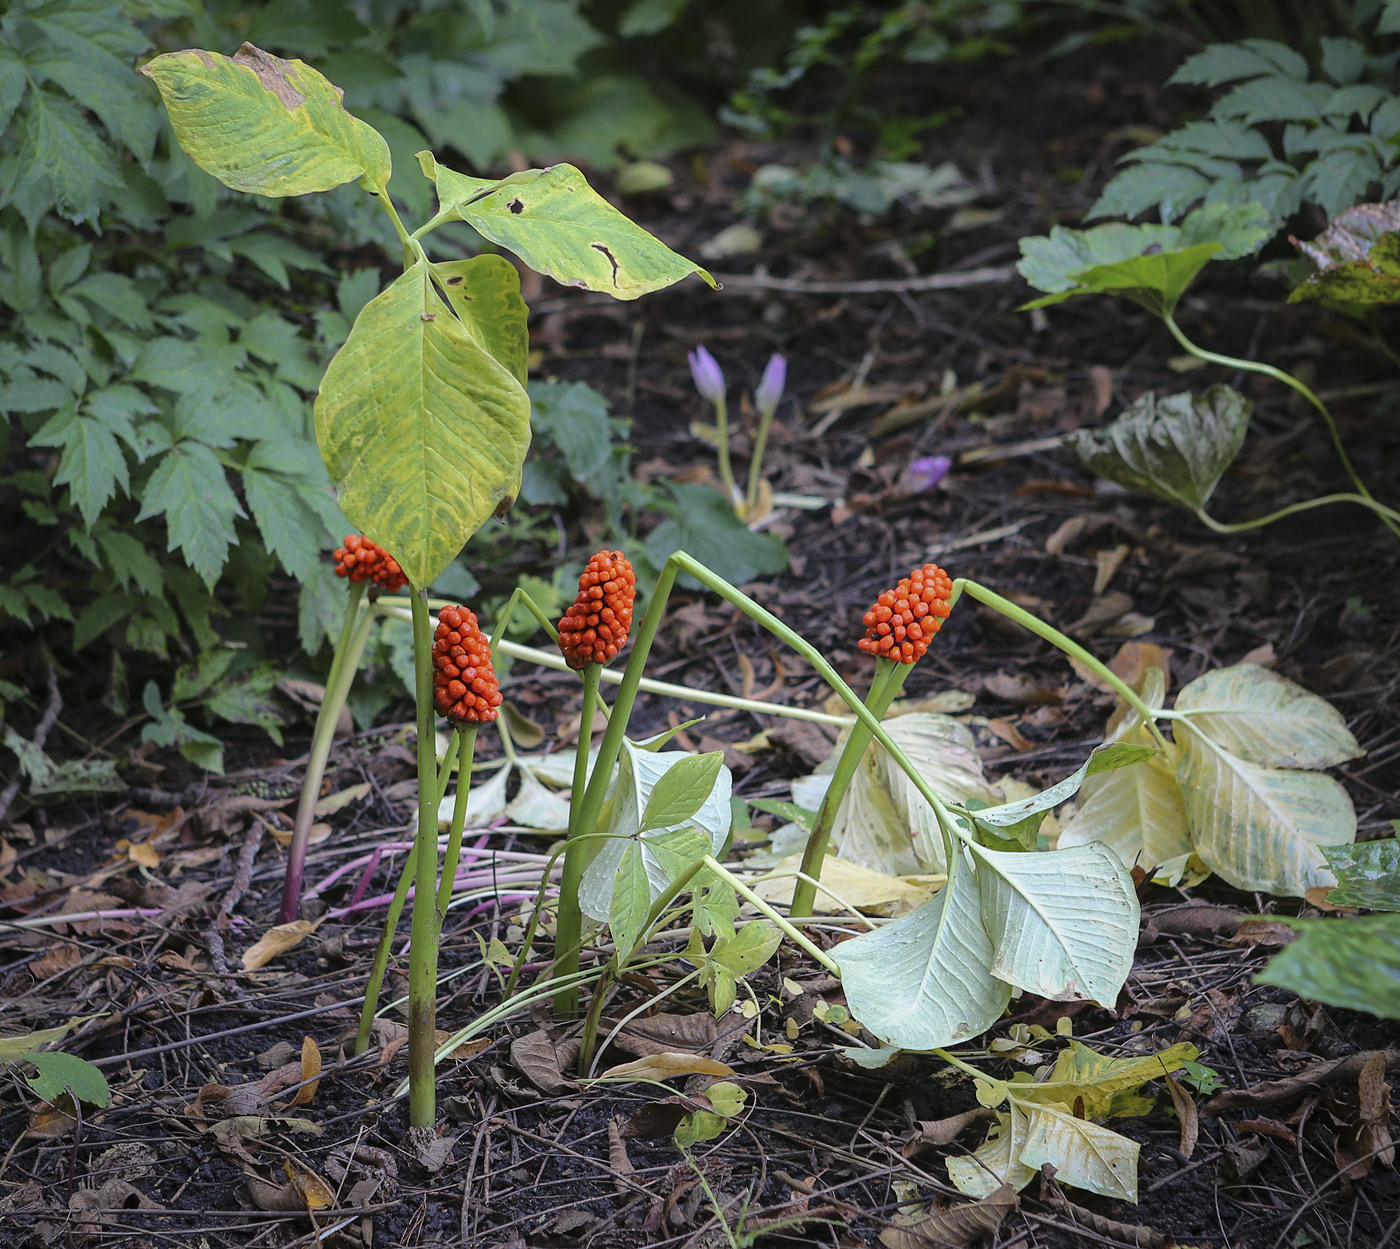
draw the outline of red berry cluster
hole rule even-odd
[[[861,652],[909,664],[916,662],[926,651],[930,642],[952,610],[948,601],[952,593],[952,581],[944,570],[931,563],[899,581],[895,589],[884,591],[863,619],[867,629],[866,636],[857,643]]]
[[[635,596],[635,571],[623,552],[603,550],[593,555],[580,579],[578,596],[559,623],[559,646],[566,661],[571,668],[579,669],[591,663],[605,664],[615,657],[626,643],[631,626]]]
[[[474,723],[495,721],[502,698],[494,672],[488,639],[481,630],[475,613],[464,607],[446,606],[440,610],[432,649],[434,670],[433,674],[435,703],[440,712],[455,723]]]
[[[398,594],[407,584],[407,579],[396,560],[374,542],[358,534],[346,535],[343,546],[335,551],[336,575],[357,583],[368,581],[376,588],[390,594]]]

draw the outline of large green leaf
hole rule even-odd
[[[1333,308],[1356,310],[1400,302],[1400,200],[1381,204],[1359,204],[1343,212],[1312,243],[1293,242],[1318,271],[1296,287],[1289,295],[1289,303],[1313,299]]]
[[[1175,704],[1176,712],[1189,712],[1191,725],[1243,759],[1268,767],[1318,769],[1333,766],[1364,754],[1341,714],[1326,700],[1270,670],[1248,663],[1207,672],[1181,689]]]
[[[1356,832],[1356,817],[1350,798],[1340,784],[1323,774],[1258,766],[1238,756],[1193,728],[1190,722],[1179,722],[1178,742],[1182,750],[1178,775],[1184,794],[1196,852],[1207,866],[1237,888],[1299,897],[1309,888],[1333,884],[1333,878],[1319,847],[1352,842]]]
[[[1192,213],[1178,226],[1110,224],[1081,231],[1055,226],[1050,235],[1022,238],[1018,270],[1032,286],[1048,293],[1025,307],[1042,307],[1081,295],[1100,293],[1128,297],[1159,316],[1169,317],[1186,289],[1209,260],[1238,258],[1257,250],[1270,236],[1267,211],[1252,204],[1213,204]]]
[[[881,927],[838,945],[836,953],[851,1014],[880,1040],[902,1049],[923,1050],[955,1044],[981,1034],[1002,1015],[1010,999],[1012,986],[992,975],[993,947],[982,923],[980,896],[973,866],[965,854],[949,885],[924,906]]]
[[[528,336],[528,309],[522,297],[519,271],[506,259],[496,255],[485,254],[462,260],[432,264],[433,276],[465,329],[524,386],[527,380]]]
[[[612,206],[592,189],[578,168],[564,164],[514,175],[486,190],[438,165],[430,152],[418,154],[425,174],[437,183],[441,209],[470,224],[487,239],[517,254],[532,268],[566,285],[607,293],[625,301],[671,285],[694,272],[714,288],[718,285],[706,271],[677,254]]]
[[[388,145],[374,129],[345,111],[339,92],[323,75],[299,60],[283,60],[247,43],[231,58],[201,50],[188,50],[160,55],[141,68],[159,87],[180,145],[199,167],[235,190],[279,197],[326,190],[362,177],[370,188],[382,192],[392,172]]]
[[[1258,982],[1287,988],[1304,998],[1392,1019],[1400,1019],[1400,914],[1348,918],[1283,921],[1300,930],[1300,936],[1273,959],[1256,978]]]
[[[1203,506],[1243,444],[1253,405],[1230,386],[1214,385],[1198,397],[1186,391],[1159,399],[1149,391],[1110,423],[1100,429],[1075,431],[1066,439],[1089,471],[1126,487],[1196,511]]]
[[[347,341],[329,365],[315,404],[317,440],[346,517],[396,558],[415,587],[430,586],[482,524],[513,496],[529,440],[529,399],[520,383],[462,324],[432,286],[428,265],[421,260],[362,310]]]
[[[1334,905],[1353,906],[1379,911],[1400,912],[1400,838],[1393,837],[1388,839],[1340,846],[1324,846],[1321,851],[1338,880],[1338,887],[1329,892],[1328,901]]]
[[[1139,908],[1131,877],[1113,850],[1095,842],[1084,846],[1047,853],[1002,852],[975,846],[983,922],[995,950],[992,973],[1017,987],[1053,1000],[1091,1000],[1111,1008],[1130,973],[1138,935]]]

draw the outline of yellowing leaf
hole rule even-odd
[[[939,875],[914,878],[897,877],[849,862],[837,856],[829,856],[822,862],[821,887],[817,890],[814,909],[824,913],[839,913],[847,906],[884,913],[898,913],[918,907],[929,900],[946,877]],[[791,903],[796,881],[790,877],[785,879],[763,880],[754,885],[754,892],[764,900],[786,905]],[[778,872],[795,871],[800,865],[800,855],[794,855],[780,862],[774,870]]]
[[[1112,1198],[1137,1202],[1138,1143],[1109,1129],[1077,1117],[1054,1106],[1023,1105],[1027,1118],[1025,1134],[1020,1142],[1019,1161],[1034,1174],[1046,1163],[1053,1165],[1059,1182]]]
[[[125,852],[130,861],[144,867],[153,869],[159,865],[159,855],[155,848],[149,841],[141,842],[133,842],[125,837],[117,841],[115,848],[118,852]]]
[[[282,1164],[288,1179],[288,1188],[295,1194],[304,1208],[311,1211],[332,1207],[335,1203],[335,1193],[326,1181],[308,1167],[293,1159],[285,1159]]]
[[[1197,1048],[1189,1043],[1178,1043],[1156,1054],[1118,1057],[1102,1054],[1075,1040],[1070,1040],[1068,1047],[1060,1053],[1046,1080],[1033,1083],[1013,1083],[1006,1086],[1013,1097],[1025,1102],[1057,1103],[1071,1109],[1081,1100],[1084,1114],[1090,1117],[1105,1117],[1111,1113],[1115,1096],[1138,1088],[1148,1081],[1165,1076],[1197,1058]]]
[[[20,1035],[10,1036],[0,1035],[0,1061],[16,1061],[27,1052],[36,1050],[45,1045],[61,1039],[74,1027],[93,1017],[73,1017],[65,1024]]]
[[[395,557],[414,586],[430,586],[491,514],[514,500],[529,439],[529,400],[518,379],[463,325],[432,284],[429,264],[419,261],[362,310],[347,341],[328,367],[315,404],[317,439],[341,507],[351,522]]]
[[[308,1035],[304,1038],[301,1054],[301,1074],[302,1086],[298,1089],[293,1102],[294,1105],[306,1105],[312,1101],[319,1086],[318,1078],[322,1069],[322,1057],[318,1046],[314,1039]]]
[[[615,1066],[602,1073],[600,1078],[663,1081],[677,1076],[698,1074],[719,1077],[734,1075],[733,1069],[721,1062],[700,1055],[674,1052],[663,1052],[650,1055]]]
[[[197,49],[156,56],[140,70],[157,83],[180,145],[200,168],[236,190],[277,197],[327,190],[362,176],[377,189],[387,185],[391,168],[388,144],[373,128],[345,112],[338,90],[314,69],[299,60],[283,60],[246,43],[233,58]]]
[[[976,1198],[985,1198],[1007,1183],[1017,1192],[1035,1177],[1036,1171],[1020,1159],[1029,1124],[1025,1110],[1014,1102],[1010,1102],[1006,1111],[1000,1113],[984,1144],[967,1157],[949,1157],[945,1163],[951,1182],[961,1191]]]
[[[316,930],[320,921],[297,920],[271,929],[242,955],[241,965],[244,971],[254,971],[266,965],[269,961],[290,949]]]
[[[358,801],[369,793],[371,786],[369,782],[363,782],[326,796],[316,802],[313,813],[315,817],[322,818],[333,814]]]

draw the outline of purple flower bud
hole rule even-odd
[[[725,401],[726,387],[723,372],[717,362],[704,346],[700,345],[692,352],[688,354],[689,365],[696,388],[703,398],[712,403],[719,403]]]
[[[782,397],[785,386],[787,364],[785,358],[776,352],[770,358],[754,396],[755,406],[759,412],[772,415]]]
[[[931,489],[945,477],[952,465],[951,457],[938,455],[919,458],[909,462],[905,472],[905,482],[910,493],[918,493]]]

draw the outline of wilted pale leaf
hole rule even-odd
[[[921,908],[877,929],[840,944],[835,952],[852,1016],[880,1039],[900,1048],[923,1050],[953,1044],[978,1035],[999,1018],[1011,998],[1011,986],[992,974],[994,950],[982,923],[977,875],[965,854],[952,883]]]
[[[684,1075],[705,1075],[717,1077],[734,1075],[733,1069],[722,1062],[700,1055],[687,1053],[663,1052],[645,1056],[641,1058],[617,1065],[603,1072],[600,1078],[619,1080],[643,1080],[662,1081]]]
[[[293,947],[316,930],[320,921],[298,920],[269,929],[242,957],[241,964],[244,971],[254,971],[264,966],[270,961]]]
[[[952,1183],[961,1191],[973,1197],[985,1198],[1007,1183],[1017,1192],[1034,1178],[1036,1170],[1022,1162],[1021,1155],[1029,1125],[1025,1111],[1016,1102],[1008,1102],[1006,1111],[1000,1113],[984,1144],[967,1157],[948,1157],[945,1165]]]
[[[1138,1143],[1107,1128],[1079,1118],[1055,1106],[1024,1105],[1027,1123],[1019,1154],[1020,1163],[1034,1174],[1047,1162],[1055,1167],[1057,1181],[1107,1197],[1137,1202]]]
[[[1197,854],[1208,867],[1237,888],[1299,897],[1309,888],[1335,883],[1319,847],[1355,841],[1356,815],[1346,791],[1333,778],[1317,773],[1262,767],[1244,760],[1178,721],[1181,755],[1178,771]]]
[[[1246,761],[1268,767],[1316,769],[1333,766],[1364,754],[1340,712],[1324,699],[1268,669],[1251,664],[1240,664],[1205,673],[1181,689],[1175,704],[1177,712],[1191,712],[1190,725]]]
[[[75,1026],[85,1020],[74,1016],[65,1024],[20,1035],[0,1035],[0,1061],[15,1061],[22,1057],[26,1052],[35,1050],[44,1045],[61,1039]]]
[[[1054,1103],[1073,1111],[1078,1100],[1085,1115],[1092,1118],[1109,1116],[1116,1095],[1134,1090],[1150,1080],[1159,1079],[1198,1057],[1197,1047],[1188,1043],[1179,1043],[1155,1054],[1120,1056],[1104,1055],[1071,1038],[1067,1047],[1058,1056],[1046,1080],[1032,1083],[1013,1083],[1005,1085],[1010,1095],[1024,1102]]]
[[[975,845],[983,922],[994,946],[993,974],[1024,990],[1055,1000],[1087,999],[1112,1007],[1130,971],[1138,938],[1139,906],[1130,875],[1113,851],[1097,842],[1048,853],[1000,852]]]
[[[823,860],[821,880],[814,902],[814,910],[824,913],[842,912],[845,905],[878,913],[901,913],[928,901],[942,877],[912,879],[890,876],[829,855]],[[755,893],[766,901],[790,904],[797,881],[790,877],[785,879],[763,880],[753,885]],[[796,871],[800,865],[800,856],[790,856],[775,867],[774,872]]]

